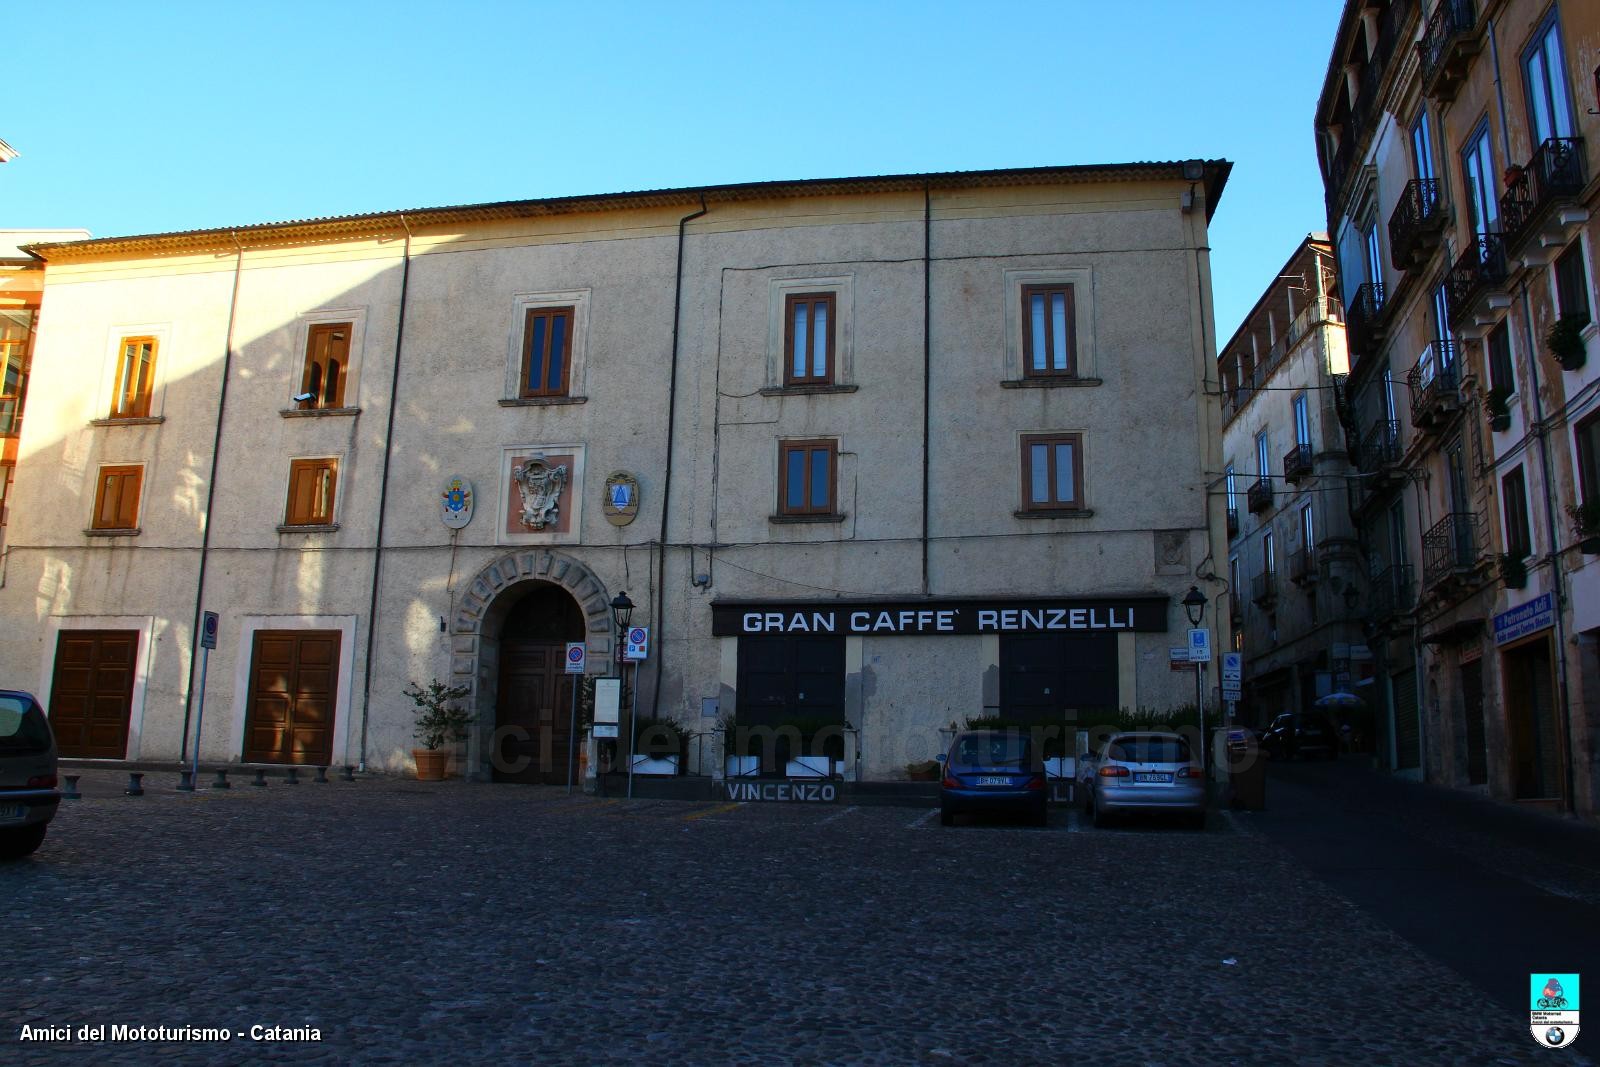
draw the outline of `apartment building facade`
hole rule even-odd
[[[590,676],[617,671],[611,602],[625,590],[649,635],[647,659],[625,669],[639,717],[671,718],[692,734],[689,769],[721,775],[718,724],[837,726],[826,774],[892,779],[939,749],[941,728],[979,714],[1052,722],[1098,708],[1169,708],[1192,701],[1192,683],[1168,670],[1166,650],[1189,624],[1179,601],[1193,584],[1220,597],[1224,510],[1205,488],[1221,461],[1220,409],[1203,387],[1215,360],[1206,229],[1230,165],[1192,161],[775,183],[517,202],[34,246],[47,283],[14,496],[24,503],[2,563],[0,669],[40,692],[71,755],[164,760],[192,752],[199,714],[201,612],[220,613],[218,644],[209,657],[199,754],[206,760],[408,767],[413,711],[400,689],[433,678],[467,687],[469,770],[519,780],[564,781],[575,695],[560,662],[567,642],[586,643]],[[1179,433],[1147,433],[1152,405],[1175,417]]]
[[[1235,649],[1244,655],[1240,720],[1259,727],[1281,712],[1307,710],[1332,692],[1371,693],[1372,660],[1361,624],[1367,575],[1348,507],[1354,472],[1339,409],[1349,365],[1333,249],[1325,234],[1308,235],[1276,274],[1239,328],[1220,350],[1218,376],[1223,393],[1225,467],[1222,484],[1229,532],[1228,580]],[[1366,714],[1346,713],[1363,746],[1373,738]]]
[[[1351,367],[1346,418],[1361,475],[1354,505],[1373,584],[1370,626],[1395,740],[1392,767],[1446,784],[1484,789],[1498,797],[1594,814],[1600,789],[1593,730],[1600,693],[1600,570],[1591,503],[1596,502],[1596,370],[1586,357],[1600,328],[1593,321],[1596,65],[1600,60],[1600,10],[1589,4],[1532,0],[1392,0],[1346,4],[1317,115],[1318,145],[1348,316]]]

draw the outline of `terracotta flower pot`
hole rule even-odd
[[[448,777],[449,751],[442,749],[433,750],[423,749],[414,749],[412,753],[416,764],[418,781],[440,781]]]

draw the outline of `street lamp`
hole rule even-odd
[[[1196,705],[1199,724],[1202,767],[1207,763],[1203,683],[1205,668],[1205,662],[1196,663]],[[1195,585],[1191,585],[1182,602],[1192,628],[1199,628],[1203,619],[1207,601],[1206,597]]]
[[[624,679],[624,665],[623,652],[634,606],[625,591],[620,591],[611,602],[612,614],[616,629],[615,663],[618,680]],[[632,754],[636,729],[634,710],[630,701],[629,713],[630,735],[628,781],[628,794],[631,798],[633,777]],[[614,757],[610,762],[614,768]]]

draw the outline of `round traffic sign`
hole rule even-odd
[[[585,658],[585,649],[580,645],[572,645],[567,652],[567,659],[569,663],[576,664],[582,663]]]
[[[646,630],[641,627],[634,627],[629,630],[628,637],[629,643],[637,645],[642,644],[646,641]]]

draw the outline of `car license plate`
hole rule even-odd
[[[0,805],[0,822],[13,821],[19,821],[26,817],[28,810],[26,805],[14,804],[10,805]]]
[[[1011,778],[1003,776],[980,776],[977,780],[978,786],[1007,786],[1011,785]]]
[[[1134,775],[1135,782],[1146,783],[1171,783],[1173,779],[1172,773],[1140,772]]]

